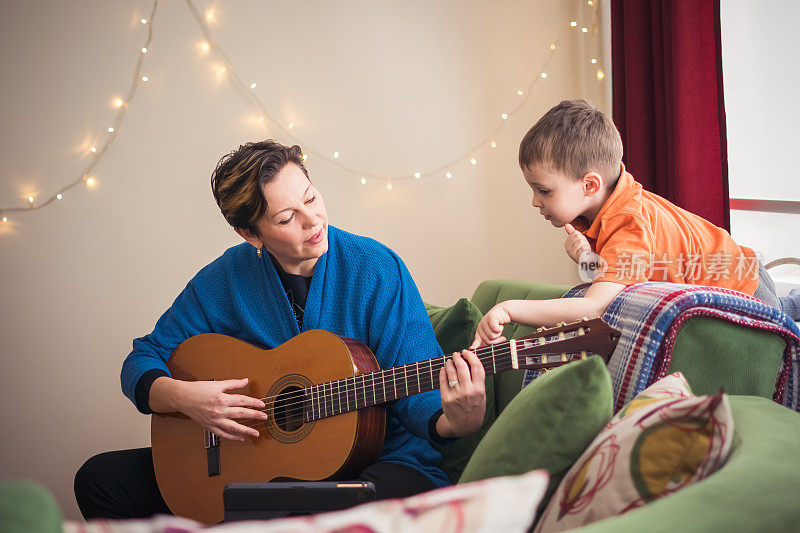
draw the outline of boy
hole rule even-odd
[[[501,335],[503,325],[509,322],[550,326],[562,321],[571,322],[584,317],[602,316],[609,304],[626,286],[645,281],[661,281],[730,288],[761,299],[800,321],[800,290],[778,301],[772,281],[752,250],[736,244],[726,231],[642,188],[626,170],[621,161],[623,149],[619,133],[610,119],[584,100],[562,102],[546,113],[526,134],[520,145],[519,163],[526,181],[533,191],[532,205],[556,228],[564,227],[567,234],[565,249],[570,258],[582,265],[588,263],[597,266],[585,297],[536,301],[512,300],[499,303],[486,314],[478,326],[472,348],[505,340]]]

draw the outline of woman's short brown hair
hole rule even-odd
[[[296,145],[289,147],[270,139],[264,141],[246,143],[220,159],[211,177],[211,184],[214,197],[226,221],[236,229],[245,229],[257,235],[256,224],[268,208],[262,189],[263,185],[269,182],[289,163],[297,165],[308,178],[308,173],[303,163],[302,149]]]
[[[611,120],[602,112],[585,100],[563,101],[548,111],[527,133],[520,144],[519,157],[520,167],[524,169],[540,164],[552,171],[562,172],[572,179],[581,179],[587,172],[594,171],[599,173],[608,185],[613,185],[619,177],[623,148],[619,132]]]

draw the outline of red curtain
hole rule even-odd
[[[626,167],[645,188],[729,231],[729,207],[726,132],[722,77],[719,0],[611,0],[613,118],[621,134],[624,146]]]

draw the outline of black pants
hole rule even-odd
[[[106,452],[92,457],[76,472],[74,487],[77,502],[84,518],[141,518],[159,514],[171,514],[158,489],[153,466],[151,448],[136,449]],[[436,488],[433,482],[419,471],[397,463],[379,462],[366,468],[356,479],[371,482],[375,485],[377,499],[384,499],[408,496]]]

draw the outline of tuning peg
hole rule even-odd
[[[589,319],[589,318],[585,316],[583,317],[582,318],[583,321],[588,321]]]
[[[536,332],[538,333],[539,332],[545,331],[547,328],[543,326],[542,326],[538,328],[537,328]]]
[[[562,327],[567,325],[566,322],[562,321],[557,324],[557,327]]]

